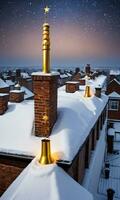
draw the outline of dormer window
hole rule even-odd
[[[109,100],[109,110],[116,110],[116,112],[119,108],[119,101],[115,100]]]

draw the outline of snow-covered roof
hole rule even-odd
[[[69,76],[65,74],[60,74],[60,78],[67,78]]]
[[[58,89],[58,118],[56,124],[55,124],[50,137],[51,141],[51,149],[53,154],[55,153],[60,154],[60,158],[64,160],[72,161],[74,157],[77,153],[79,149],[85,141],[88,135],[108,100],[108,98],[106,95],[102,94],[101,98],[97,98],[95,95],[89,98],[84,98],[84,91],[78,91],[73,94],[65,92],[65,86]],[[40,153],[41,138],[35,137],[33,133],[34,111],[34,100],[24,101],[18,104],[16,103],[9,103],[8,110],[4,115],[0,116],[0,152],[7,152],[17,154],[35,156]]]
[[[72,75],[71,74],[67,72],[67,74],[66,72],[67,76],[71,77]]]
[[[45,165],[40,165],[36,159],[34,159],[31,163],[21,174],[13,183],[4,194],[1,198],[1,200],[30,200],[34,200],[32,199],[39,200],[48,200],[46,199],[53,200],[68,200],[66,199],[73,200],[73,199],[78,200],[82,199],[89,200],[93,200],[93,198],[91,194],[84,188],[70,177],[66,172],[55,164]]]
[[[108,95],[110,98],[120,98],[120,94],[117,93],[117,92],[113,92]]]
[[[31,76],[26,72],[21,72],[21,76],[24,78],[30,78]]]
[[[120,75],[120,70],[110,70],[110,75]]]
[[[22,85],[21,90],[25,92],[24,99],[27,99],[33,97],[34,95],[29,89],[23,86]]]
[[[12,86],[16,85],[15,84],[12,80],[6,80],[7,85]]]
[[[116,79],[114,79],[110,81],[110,83],[114,81],[118,84],[120,85],[120,82]]]
[[[8,96],[8,94],[2,93],[0,93],[1,98],[2,97],[5,96]]]
[[[0,88],[4,88],[9,87],[7,83],[5,83],[1,78],[0,81]]]
[[[91,79],[86,81],[89,83],[91,83],[89,84],[95,86],[93,87],[98,87],[98,86],[102,88],[104,85],[106,81],[107,77],[105,75],[101,75],[97,77],[96,76],[95,80],[91,80]]]

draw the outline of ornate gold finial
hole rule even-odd
[[[50,43],[49,28],[49,24],[45,22],[43,25],[43,33],[42,46],[42,50],[43,54],[42,59],[42,69],[43,73],[50,73]],[[47,15],[50,9],[47,5],[44,9],[45,19],[46,21],[47,19]]]

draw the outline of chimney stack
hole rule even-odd
[[[86,68],[85,66],[85,74],[89,76],[89,75],[91,71],[91,69],[90,64],[87,64]]]
[[[66,84],[66,92],[69,93],[73,93],[79,90],[79,82],[77,81],[67,81]]]
[[[49,137],[51,133],[53,127],[56,121],[57,117],[57,81],[59,76],[58,73],[51,73],[50,70],[50,44],[49,29],[49,25],[48,23],[44,23],[43,25],[43,29],[42,50],[43,53],[42,58],[42,72],[37,72],[32,74],[33,84],[33,88],[35,96],[34,95],[35,121],[35,135],[39,137]]]
[[[96,88],[95,86],[95,96],[99,98],[101,98],[101,90],[102,90],[101,86],[97,86]]]
[[[8,94],[4,94],[0,93],[0,115],[4,114],[8,107],[9,94],[8,96]]]
[[[22,90],[11,90],[10,92],[9,101],[12,102],[19,103],[23,101],[24,99],[24,91]]]

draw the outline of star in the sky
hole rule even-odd
[[[49,13],[50,8],[47,6],[44,8],[44,12],[45,14]]]

